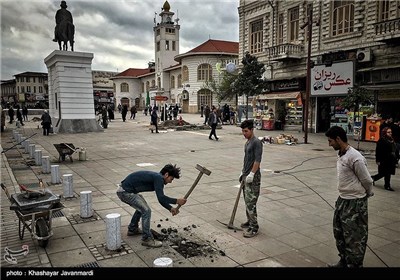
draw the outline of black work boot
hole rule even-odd
[[[327,264],[327,267],[334,268],[346,268],[347,266],[347,264],[345,260],[344,259],[340,259],[337,263],[333,264]]]

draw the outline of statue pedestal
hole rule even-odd
[[[48,68],[49,104],[49,113],[52,119],[52,123],[55,133],[75,133],[101,131],[104,130],[97,124],[94,107],[93,86],[91,63],[93,58],[93,53],[74,52],[55,50],[43,60]]]

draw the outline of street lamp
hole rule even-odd
[[[311,81],[311,67],[312,69],[311,62],[312,64],[311,57],[312,35],[313,16],[313,12],[312,5],[309,10],[308,18],[307,22],[302,25],[300,29],[305,29],[303,28],[307,27],[308,40],[307,61],[306,93],[305,100],[305,107],[303,127],[304,129],[304,143],[307,144],[308,142],[308,125],[309,105],[310,101]]]

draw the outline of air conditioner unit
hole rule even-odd
[[[183,99],[185,100],[189,99],[188,92],[184,92],[183,95]]]
[[[362,50],[361,49],[357,51],[356,57],[358,62],[370,62],[372,58],[372,54],[370,49]]]

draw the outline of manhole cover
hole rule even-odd
[[[76,266],[73,267],[88,268],[100,267],[98,263],[96,262],[91,262],[83,264]]]

